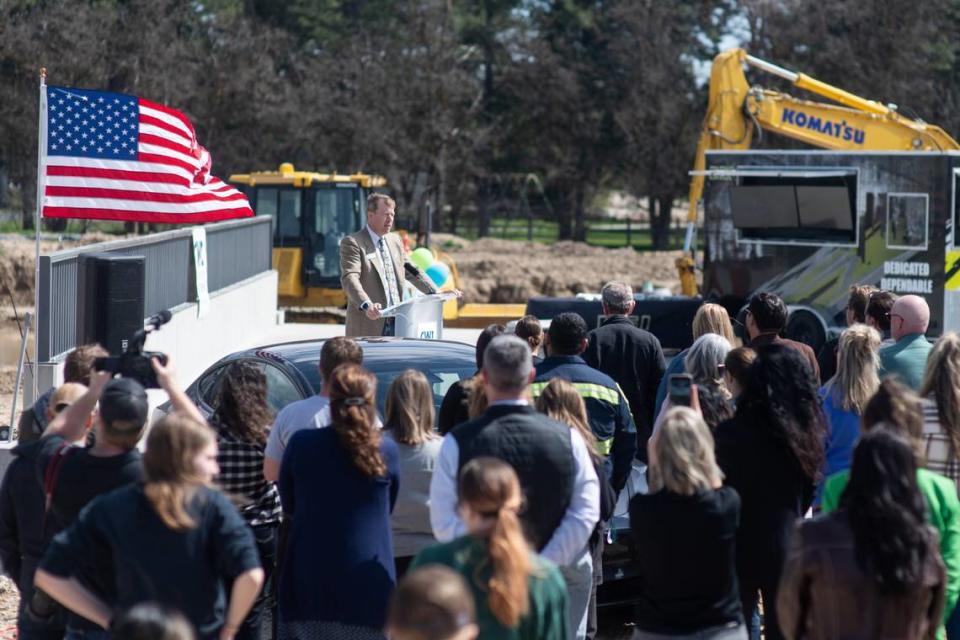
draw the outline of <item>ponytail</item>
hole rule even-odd
[[[488,533],[488,551],[493,570],[489,579],[483,586],[489,593],[488,605],[492,614],[504,627],[515,628],[521,619],[529,610],[529,595],[528,580],[532,572],[529,544],[524,537],[517,512],[521,504],[521,495],[519,481],[513,468],[497,458],[483,457],[469,461],[462,469],[459,480],[459,500],[475,511],[488,516],[492,523]]]
[[[369,477],[383,477],[386,473],[386,466],[380,452],[381,437],[380,430],[374,426],[369,405],[365,406],[350,406],[339,403],[331,402],[332,416],[332,427],[344,447],[349,452],[355,466],[365,475]]]
[[[513,628],[518,624],[520,619],[529,610],[528,577],[531,572],[531,565],[528,545],[523,535],[518,517],[514,510],[503,506],[498,512],[489,537],[488,550],[493,566],[493,571],[488,584],[489,592],[489,608],[500,623],[507,627]]]
[[[366,476],[370,478],[383,477],[387,472],[386,465],[380,451],[381,437],[380,429],[375,424],[376,412],[374,404],[376,395],[376,378],[357,364],[344,364],[334,369],[330,387],[330,404],[333,429],[342,445],[348,452],[355,466]]]

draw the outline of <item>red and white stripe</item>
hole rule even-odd
[[[139,98],[138,160],[116,160],[50,155],[46,158],[45,193],[42,213],[43,217],[97,219],[168,223],[203,223],[254,215],[245,196],[236,189],[210,174],[211,155],[197,143],[195,132],[189,120],[178,111]]]

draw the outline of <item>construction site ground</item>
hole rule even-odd
[[[433,242],[454,260],[459,274],[465,302],[523,303],[532,296],[571,296],[579,293],[598,292],[605,282],[616,279],[628,282],[639,291],[646,283],[678,293],[680,288],[673,262],[680,252],[637,252],[630,248],[608,249],[564,240],[550,245],[488,238],[471,241],[447,234],[435,234]],[[34,243],[32,239],[12,234],[0,237],[0,424],[7,424],[11,415],[16,368],[21,342],[19,325],[24,313],[33,309]],[[13,636],[18,600],[17,590],[9,579],[0,576],[0,640]],[[88,234],[77,240],[46,240],[41,243],[42,253],[113,239],[105,234]],[[22,396],[18,401],[18,408],[22,408]]]

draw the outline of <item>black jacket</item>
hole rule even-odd
[[[652,433],[657,389],[664,374],[666,364],[659,340],[649,332],[634,326],[626,316],[611,316],[588,334],[588,346],[582,357],[590,366],[607,374],[617,382],[628,400],[637,432],[637,458],[645,462],[647,457],[646,443]]]
[[[541,550],[549,541],[565,515],[572,497],[575,471],[570,427],[539,413],[529,406],[494,405],[476,419],[457,425],[450,434],[456,439],[459,451],[458,472],[469,460],[484,456],[496,457],[510,464],[517,473],[525,499],[525,504],[521,516],[528,538],[537,550]]]
[[[0,559],[4,572],[16,583],[21,595],[18,623],[22,633],[29,631],[32,638],[41,632],[48,634],[59,630],[61,637],[65,624],[65,616],[62,610],[51,620],[46,623],[35,621],[25,615],[25,607],[32,597],[35,570],[45,550],[44,529],[44,501],[43,489],[37,480],[35,469],[43,444],[37,440],[17,445],[12,451],[14,458],[8,467],[0,489]]]
[[[43,533],[44,499],[42,488],[37,480],[35,472],[36,461],[41,449],[41,444],[35,441],[17,445],[12,451],[14,459],[10,464],[0,486],[0,558],[4,572],[17,583],[22,593],[32,580],[32,571],[28,581],[24,581],[24,565],[28,563],[27,558],[31,558],[34,569],[45,548]]]
[[[438,431],[444,436],[456,426],[469,420],[469,398],[463,384],[467,380],[457,380],[448,389],[441,403],[438,414]]]
[[[718,426],[714,433],[717,463],[725,475],[724,484],[734,488],[741,498],[741,514],[737,537],[736,564],[741,581],[750,584],[754,580],[772,576],[778,579],[795,523],[811,506],[816,484],[805,475],[799,462],[787,444],[773,435],[768,425],[754,423],[742,410],[732,418]]]

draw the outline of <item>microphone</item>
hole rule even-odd
[[[146,324],[154,329],[157,329],[171,320],[172,316],[171,312],[167,309],[164,309],[148,319]]]

